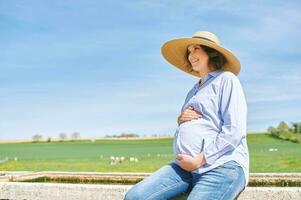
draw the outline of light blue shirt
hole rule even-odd
[[[184,103],[182,107],[181,112],[191,106],[196,111],[202,114],[201,118],[184,122],[179,125],[174,135],[173,144],[173,151],[175,156],[179,153],[188,154],[192,156],[196,156],[203,151],[207,162],[199,168],[192,171],[200,174],[208,171],[228,161],[234,160],[243,168],[246,182],[244,186],[247,186],[249,178],[249,154],[246,137],[247,131],[247,106],[244,93],[240,82],[237,76],[229,71],[216,70],[206,74],[202,83],[197,82],[187,95]]]

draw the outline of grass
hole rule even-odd
[[[94,142],[88,141],[66,142],[36,143],[26,143],[0,144],[0,160],[4,160],[7,156],[10,160],[0,164],[0,171],[79,171],[102,172],[152,172],[173,160],[172,145],[172,137],[167,139],[141,140],[97,140]],[[250,172],[301,172],[301,144],[281,140],[274,138],[267,134],[249,134],[247,139],[250,155]],[[122,164],[110,165],[110,156],[123,156],[127,158]],[[139,163],[129,162],[129,157],[135,157],[139,159]],[[276,151],[269,151],[270,147],[278,150]],[[15,156],[19,159],[14,160]]]
[[[248,143],[250,155],[250,172],[301,172],[301,144],[295,143],[288,141],[275,138],[267,134],[261,135],[256,134],[252,135],[248,135]],[[269,151],[270,147],[278,150],[276,151]]]

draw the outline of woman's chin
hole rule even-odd
[[[199,69],[193,67],[193,70],[197,72],[199,72]]]
[[[201,67],[197,66],[192,66],[192,69],[195,71],[199,72]]]

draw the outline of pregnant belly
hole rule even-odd
[[[175,155],[180,153],[187,154],[193,156],[195,156],[202,152],[206,145],[207,144],[212,141],[217,133],[211,129],[213,128],[207,124],[205,120],[201,119],[197,119],[199,120],[193,120],[182,123],[178,128],[174,137],[173,142],[173,150]]]

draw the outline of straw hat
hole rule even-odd
[[[236,76],[240,71],[240,63],[237,57],[229,50],[222,46],[221,47],[220,41],[216,35],[207,31],[200,31],[193,34],[192,38],[181,38],[175,39],[165,42],[161,48],[161,52],[164,57],[169,63],[182,70],[186,72],[195,76],[200,77],[198,72],[193,70],[189,62],[186,57],[187,47],[191,44],[198,44],[210,47],[216,50],[222,54],[226,59],[226,63],[223,65],[222,70],[229,71],[233,72]]]

